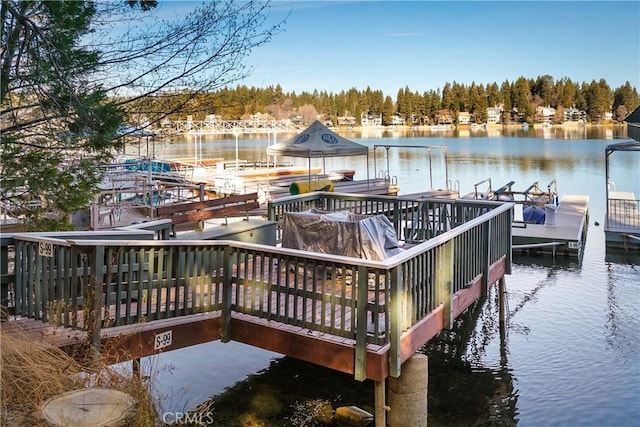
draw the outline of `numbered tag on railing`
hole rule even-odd
[[[45,257],[51,258],[53,255],[53,245],[51,242],[47,241],[40,241],[39,244],[39,255]]]
[[[169,346],[172,344],[172,330],[167,330],[169,331],[162,332],[154,335],[154,350],[158,350]]]

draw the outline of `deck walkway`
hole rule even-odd
[[[397,195],[399,187],[388,182],[382,179],[373,179],[371,180],[337,181],[333,182],[335,192],[351,194],[388,195]],[[276,184],[265,187],[265,192],[267,200],[276,200],[290,195],[290,186],[291,182],[285,182],[280,186]],[[303,178],[296,181],[305,181]]]

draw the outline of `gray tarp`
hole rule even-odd
[[[383,215],[368,216],[364,215],[359,215],[346,211],[333,212],[329,213],[317,210],[311,210],[306,212],[286,213],[284,217],[282,239],[282,247],[315,252],[333,254],[372,260],[382,260],[397,254],[401,251],[395,230],[388,218]]]

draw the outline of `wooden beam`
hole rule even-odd
[[[453,286],[454,264],[453,266],[454,255],[453,251],[454,245],[454,240],[449,240],[436,249],[436,270],[434,279],[435,285],[435,293],[436,303],[444,305],[444,328],[452,329],[454,319],[453,310]]]
[[[137,325],[109,328],[103,331],[101,342],[101,351],[107,363],[118,363],[195,345],[220,339],[220,312],[214,312],[201,315],[195,315],[143,323]],[[157,349],[156,337],[168,337],[170,333],[171,343]],[[165,340],[160,346],[169,342]]]
[[[171,217],[172,223],[175,225],[215,218],[222,218],[230,214],[240,212],[244,212],[259,208],[260,206],[259,202],[256,201],[248,203],[228,205],[211,209],[202,210],[175,215]]]
[[[366,267],[361,266],[358,268],[357,289],[357,315],[356,325],[365,325],[365,327],[359,327],[356,331],[355,373],[354,371],[355,379],[361,381],[366,378],[366,364],[367,316],[367,304],[364,304],[368,297],[368,275]]]
[[[411,357],[415,352],[432,338],[440,331],[444,328],[445,322],[445,307],[441,303],[437,308],[406,331],[403,335],[401,341],[401,353],[400,362],[403,363]]]
[[[310,331],[304,328],[282,324],[278,322],[259,319],[246,315],[239,315],[234,313],[231,328],[231,339],[250,345],[279,353],[345,373],[355,375],[355,341],[347,339],[341,339],[328,335]],[[366,360],[366,378],[381,381],[387,377],[389,372],[388,361],[389,346],[380,347],[369,345],[367,349]]]
[[[249,202],[258,200],[258,193],[248,193],[250,194],[233,195],[204,201],[185,203],[178,203],[160,206],[156,210],[157,214],[162,216],[167,215],[179,214],[185,212],[199,210],[203,210],[221,206]]]

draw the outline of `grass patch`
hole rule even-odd
[[[41,413],[42,406],[49,399],[70,391],[94,387],[119,390],[133,397],[137,403],[135,411],[128,420],[127,426],[153,426],[161,424],[158,415],[156,403],[149,392],[148,383],[134,375],[115,369],[97,358],[91,358],[91,363],[85,358],[80,358],[84,363],[61,350],[34,339],[23,330],[12,328],[11,333],[3,332],[0,336],[0,351],[1,357],[0,374],[1,382],[0,425],[25,427],[45,425]]]

